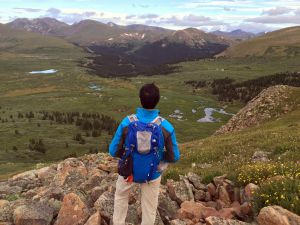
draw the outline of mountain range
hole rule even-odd
[[[264,34],[255,34],[241,30],[235,30],[230,32],[216,31],[208,33],[195,28],[189,28],[181,30],[173,30],[157,27],[138,24],[123,26],[111,22],[107,24],[92,20],[84,20],[70,25],[52,18],[48,17],[44,18],[31,19],[21,18],[1,26],[12,32],[14,29],[16,33],[26,32],[15,36],[15,38],[24,36],[35,33],[35,37],[48,37],[56,38],[84,49],[90,54],[88,63],[82,61],[81,65],[89,68],[92,72],[102,76],[134,76],[140,74],[148,75],[157,74],[166,74],[172,72],[178,68],[171,65],[183,61],[197,60],[205,58],[212,58],[216,56],[236,57],[269,55],[270,56],[291,56],[299,54],[300,50],[300,27],[292,27]],[[0,46],[5,46],[4,41]]]

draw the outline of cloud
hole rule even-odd
[[[156,14],[144,14],[146,15],[142,15],[138,16],[138,18],[143,19],[152,19],[157,18],[160,16]]]
[[[194,15],[195,14],[190,14],[182,17],[174,16],[173,16],[166,18],[161,18],[159,22],[162,23],[171,24],[176,26],[189,27],[209,26],[222,25],[226,25],[226,23],[222,21],[213,20],[209,17]]]
[[[137,4],[132,4],[133,9],[134,8],[139,8],[137,7],[144,8],[148,8],[151,6],[146,4],[135,5]]]
[[[40,12],[45,11],[41,9],[29,8],[14,8],[12,9],[19,10],[20,10],[31,13]]]
[[[56,18],[60,15],[61,11],[61,10],[54,8],[49,8],[46,12],[47,16],[54,17]]]
[[[248,19],[244,20],[247,22],[251,22],[265,24],[294,24],[299,25],[300,23],[300,14],[296,14],[296,13],[293,15],[288,15],[270,16],[262,16]]]
[[[55,8],[51,8],[46,11],[46,16],[52,17],[62,21],[66,23],[72,24],[78,22],[82,20],[89,19],[97,15],[97,13],[93,11],[83,11],[76,13],[78,12],[65,12],[60,10],[60,9]],[[99,16],[103,16],[104,14],[102,13],[101,12]]]
[[[289,8],[285,7],[277,7],[272,9],[266,10],[264,10],[262,14],[263,15],[274,16],[286,14],[292,12],[293,10]]]
[[[241,30],[253,33],[257,33],[266,32],[272,31],[278,29],[275,27],[271,27],[267,25],[263,24],[258,25],[257,23],[253,23],[247,22],[249,23],[242,23],[238,25],[230,25],[226,26],[224,30],[229,31],[238,30],[236,29],[241,29]]]

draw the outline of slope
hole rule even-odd
[[[268,33],[262,36],[245,41],[237,45],[231,47],[224,52],[224,55],[230,57],[235,57],[258,56],[291,56],[300,55],[300,27],[299,26],[295,27],[291,27],[283,29]]]
[[[278,117],[274,117],[265,122],[253,127],[244,129],[238,132],[232,132],[210,137],[196,141],[183,144],[180,146],[182,152],[181,161],[170,168],[165,178],[175,178],[184,172],[193,171],[203,176],[205,180],[209,180],[212,176],[228,173],[232,179],[236,178],[238,172],[247,164],[252,163],[254,153],[260,151],[264,152],[269,158],[271,163],[283,163],[296,162],[300,160],[300,156],[299,152],[300,146],[300,88],[292,87],[288,87],[286,94],[286,102],[292,110]],[[263,114],[271,109],[267,109],[256,113]]]
[[[12,28],[6,25],[0,25],[0,53],[27,53],[49,51],[49,49],[58,49],[62,51],[75,48],[75,46],[59,38],[47,36],[31,32],[24,31],[19,29]]]

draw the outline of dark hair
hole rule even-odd
[[[146,84],[141,87],[139,95],[141,104],[143,108],[148,109],[154,109],[160,99],[160,95],[159,88],[153,83],[149,84]]]

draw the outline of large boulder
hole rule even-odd
[[[14,224],[17,225],[49,225],[51,222],[53,218],[53,209],[46,205],[45,205],[38,203],[33,203],[31,204],[23,205],[16,208],[13,213]]]
[[[86,205],[81,199],[79,196],[74,193],[70,193],[66,195],[65,195],[63,200],[62,205],[57,218],[55,225],[80,225],[85,223],[89,216],[89,211]]]
[[[262,209],[261,210],[257,218],[259,225],[299,225],[300,223],[300,216],[297,215],[279,206],[269,206]]]

